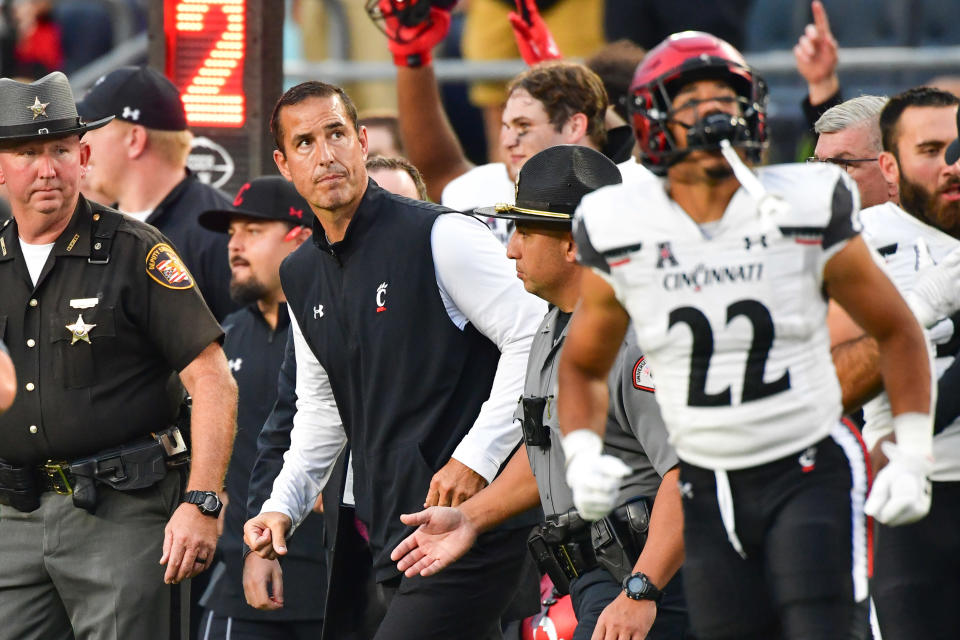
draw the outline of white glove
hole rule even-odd
[[[928,513],[931,502],[931,484],[929,478],[933,465],[932,458],[906,452],[895,443],[887,441],[881,444],[881,449],[890,462],[877,474],[864,508],[865,512],[887,526],[897,526],[913,523],[923,518]]]
[[[573,493],[574,504],[583,519],[593,521],[605,516],[614,508],[622,478],[631,473],[632,469],[616,457],[602,454],[603,442],[599,435],[588,429],[578,429],[562,438],[561,443],[566,460],[566,480]]]
[[[918,255],[918,272],[912,289],[905,297],[906,301],[921,325],[925,328],[930,328],[946,317],[960,309],[960,248],[954,250],[941,260],[939,264],[934,265],[929,249],[922,238],[918,238],[916,244]]]

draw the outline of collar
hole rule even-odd
[[[311,238],[316,247],[325,253],[329,253],[338,259],[357,242],[367,228],[371,226],[376,216],[376,210],[383,195],[383,190],[372,179],[368,178],[368,184],[355,213],[348,225],[343,239],[337,242],[330,243],[316,214],[312,222],[312,233]]]
[[[167,212],[184,194],[187,190],[197,179],[195,175],[187,167],[185,177],[172,189],[154,209],[145,221],[155,227],[160,220]]]
[[[287,328],[290,324],[290,320],[286,302],[278,302],[277,325],[272,331],[278,332]],[[270,329],[269,325],[266,320],[257,303],[253,302],[245,307],[246,311],[249,312],[256,322],[263,324],[265,328]]]
[[[56,240],[52,252],[54,256],[71,256],[90,257],[90,249],[91,227],[93,213],[87,200],[81,195],[70,221],[65,229]],[[12,217],[0,222],[0,262],[14,259],[14,252],[13,248],[19,240],[16,221]]]

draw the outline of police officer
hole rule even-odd
[[[357,124],[355,107],[341,88],[309,81],[288,90],[277,104],[272,122],[278,148],[274,156],[283,175],[292,180],[314,211],[314,236],[282,264],[281,278],[289,304],[296,348],[298,404],[289,453],[260,514],[245,524],[245,540],[257,552],[270,557],[285,553],[285,537],[303,519],[330,476],[332,463],[347,443],[351,446],[357,514],[368,530],[377,582],[392,595],[376,638],[446,638],[470,628],[477,638],[499,631],[497,623],[515,593],[526,556],[520,524],[490,533],[449,581],[403,580],[389,559],[389,551],[406,535],[398,515],[416,505],[461,503],[491,481],[521,436],[510,417],[521,387],[522,371],[542,304],[521,290],[489,229],[471,217],[388,193],[369,180],[364,165],[367,147],[365,130]]]
[[[289,182],[278,176],[256,178],[240,187],[231,210],[211,210],[200,215],[199,222],[205,229],[229,235],[230,293],[235,302],[246,305],[226,318],[224,350],[239,389],[238,428],[226,481],[228,501],[219,549],[221,557],[202,602],[207,609],[200,630],[201,638],[230,638],[229,628],[235,635],[265,638],[315,638],[321,634],[326,575],[322,517],[312,513],[303,524],[304,532],[292,543],[282,569],[252,553],[244,559],[242,538],[251,469],[255,461],[258,435],[277,397],[277,379],[289,330],[289,319],[279,277],[280,262],[309,237],[309,207]],[[264,600],[267,611],[258,611],[247,604],[244,597],[244,564],[250,581],[261,575],[259,596]]]
[[[219,497],[234,430],[236,390],[220,346],[222,333],[175,250],[157,229],[85,200],[77,190],[90,150],[80,138],[87,130],[107,124],[109,117],[88,124],[78,117],[67,77],[55,72],[30,85],[0,78],[0,180],[9,192],[14,216],[0,230],[0,276],[5,286],[0,302],[0,326],[21,380],[17,399],[0,421],[0,637],[9,639],[78,637],[167,639],[170,631],[170,586],[206,570],[215,549]],[[185,388],[192,397],[191,447],[192,467],[185,485],[181,478],[186,447],[176,423]]]
[[[574,638],[613,637],[619,632],[629,637],[684,638],[687,624],[680,579],[670,580],[683,558],[679,494],[676,482],[678,459],[669,444],[653,393],[653,380],[643,355],[630,335],[623,345],[609,379],[610,393],[604,448],[627,468],[627,476],[616,484],[618,510],[592,527],[574,508],[572,493],[565,481],[565,459],[558,430],[556,405],[557,367],[571,313],[579,298],[582,269],[577,263],[571,232],[571,217],[582,195],[600,187],[622,182],[616,165],[599,152],[582,146],[564,145],[549,148],[531,157],[520,171],[515,205],[499,205],[478,212],[514,220],[516,227],[507,246],[507,255],[516,261],[517,274],[528,291],[552,304],[534,339],[528,364],[524,392],[515,417],[522,419],[527,461],[518,453],[510,463],[515,473],[504,472],[493,484],[460,507],[461,514],[446,514],[434,508],[405,518],[408,523],[423,525],[396,553],[399,568],[412,575],[439,559],[433,552],[442,541],[448,548],[460,541],[460,554],[472,543],[472,535],[458,538],[458,533],[487,529],[493,522],[491,504],[497,505],[501,516],[530,506],[522,501],[534,479],[546,519],[529,538],[530,548],[561,593],[570,592],[578,622]],[[666,585],[664,596],[650,585]],[[450,519],[451,527],[443,526],[440,519]]]
[[[16,393],[16,377],[12,362],[5,344],[0,339],[0,412],[4,411],[9,408],[12,403]]]
[[[100,78],[78,104],[79,114],[89,120],[116,115],[115,120],[89,136],[91,160],[85,187],[103,195],[121,211],[154,226],[171,239],[196,279],[197,286],[217,319],[221,320],[238,307],[229,297],[230,270],[223,257],[227,250],[226,236],[208,231],[197,223],[198,215],[207,210],[228,208],[231,202],[222,192],[203,182],[186,167],[192,140],[180,95],[173,83],[155,69],[130,66],[117,69]]]

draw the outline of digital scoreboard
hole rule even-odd
[[[150,33],[149,64],[163,71],[179,89],[189,126],[194,135],[194,147],[187,164],[200,179],[220,188],[232,196],[237,188],[252,177],[276,172],[272,157],[273,144],[269,132],[269,117],[282,89],[282,31],[284,7],[282,0],[165,0],[149,4]]]

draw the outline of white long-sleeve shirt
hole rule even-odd
[[[454,451],[453,457],[490,482],[521,438],[520,427],[512,420],[517,400],[522,392],[527,358],[534,334],[546,310],[546,303],[525,291],[501,245],[487,228],[467,216],[447,213],[436,218],[431,234],[431,243],[438,289],[451,321],[462,330],[469,323],[500,348],[501,354],[489,397],[483,404],[473,425]],[[271,497],[264,503],[261,512],[280,512],[290,516],[295,528],[309,512],[317,496],[328,481],[334,462],[348,441],[327,374],[309,347],[295,318],[291,315],[297,365],[297,405],[290,448],[284,457],[284,466],[274,483]]]

